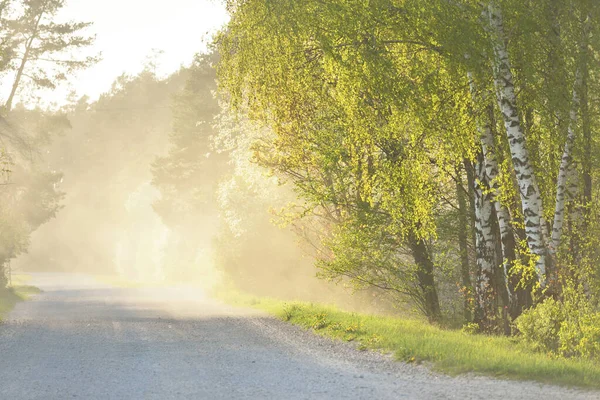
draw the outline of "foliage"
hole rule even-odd
[[[357,286],[379,287],[409,299],[432,320],[441,320],[440,296],[452,303],[471,292],[470,282],[475,282],[475,311],[468,298],[463,302],[465,319],[474,313],[481,328],[489,331],[508,330],[508,312],[515,318],[549,282],[547,294],[560,294],[559,279],[570,268],[556,242],[576,244],[578,249],[586,249],[592,239],[589,206],[595,201],[591,189],[596,179],[591,147],[597,142],[592,127],[598,124],[589,95],[599,82],[589,63],[598,46],[595,20],[600,16],[598,7],[589,1],[458,1],[374,1],[232,1],[227,2],[232,18],[217,38],[219,90],[228,107],[271,132],[256,144],[255,160],[283,181],[292,184],[300,203],[287,220],[316,229],[305,237],[316,247],[321,276],[339,281],[347,278]],[[454,236],[452,219],[459,220],[468,233]],[[590,250],[577,250],[577,265],[593,256]],[[581,208],[587,210],[585,224],[575,217]],[[564,195],[566,183],[556,176],[566,176],[569,168],[569,190]],[[458,197],[467,192],[470,209]],[[598,280],[587,273],[588,287]],[[566,145],[573,139],[575,151]],[[461,282],[447,282],[462,276]]]
[[[320,276],[335,280],[345,277],[349,278],[360,288],[373,286],[394,293],[401,300],[411,298],[419,304],[424,313],[426,309],[426,304],[419,291],[415,289],[415,266],[411,258],[410,249],[400,249],[393,236],[386,232],[386,217],[376,221],[377,216],[369,216],[370,220],[364,219],[359,223],[347,222],[337,226],[325,243],[332,255],[327,258],[322,256],[316,265],[321,269]]]
[[[30,235],[41,226],[53,218],[62,207],[61,202],[64,196],[59,187],[63,179],[62,172],[41,166],[45,161],[43,155],[56,137],[62,135],[72,127],[64,114],[47,112],[38,109],[28,110],[21,106],[13,111],[13,103],[24,79],[28,79],[33,89],[56,88],[59,82],[66,80],[74,71],[87,67],[97,61],[97,57],[78,58],[78,52],[92,44],[95,38],[85,36],[84,31],[91,24],[79,22],[60,22],[59,16],[65,4],[64,0],[1,0],[0,5],[0,75],[3,79],[6,74],[14,74],[12,87],[5,95],[6,102],[0,109],[0,139],[3,148],[0,160],[3,178],[0,194],[0,273],[4,278],[6,264],[12,259],[26,252],[29,246]],[[0,287],[4,287],[6,282],[2,280]]]
[[[234,108],[247,110],[250,117],[266,124],[275,134],[273,141],[260,145],[258,162],[272,169],[283,179],[292,181],[305,209],[299,215],[323,218],[323,226],[346,225],[376,231],[385,226],[386,245],[397,247],[387,252],[403,252],[403,248],[414,254],[411,292],[424,301],[423,308],[434,319],[438,318],[439,307],[430,258],[424,242],[436,236],[435,213],[441,210],[436,206],[448,185],[448,176],[438,173],[456,160],[454,148],[471,152],[471,137],[461,128],[470,123],[458,114],[468,101],[467,93],[454,90],[462,82],[449,79],[455,74],[450,65],[440,68],[440,56],[432,45],[409,60],[395,56],[406,50],[401,43],[394,49],[396,41],[388,39],[397,32],[371,30],[370,24],[392,23],[398,16],[353,2],[343,6],[306,3],[301,5],[281,4],[276,6],[259,1],[238,6],[228,29],[218,40],[222,60],[219,79]],[[360,15],[364,20],[356,30],[350,25],[339,26],[340,15]],[[431,94],[413,85],[411,80],[429,79]],[[398,259],[393,256],[383,268],[389,271],[403,268],[392,264]],[[330,25],[339,35],[318,30],[321,23]],[[458,123],[452,126],[440,123],[442,116],[453,119]],[[363,38],[373,34],[382,36],[373,38],[374,48]],[[332,257],[342,256],[343,246],[336,246]],[[246,29],[257,20],[261,21],[259,29]],[[367,224],[384,218],[385,222],[371,226]],[[350,272],[345,275],[355,279],[358,275]],[[446,139],[440,148],[440,135]],[[404,75],[407,68],[413,76]]]
[[[31,234],[44,224],[55,217],[62,207],[64,193],[59,189],[63,177],[62,173],[41,167],[39,163],[40,155],[50,139],[68,129],[62,121],[64,116],[20,109],[10,114],[3,131],[0,136],[5,140],[8,150],[5,154],[4,161],[5,180],[0,187],[0,197],[1,201],[0,212],[0,259],[1,273],[4,278],[6,266],[11,260],[28,251]],[[0,286],[4,287],[7,282],[3,279]]]
[[[514,323],[521,335],[522,339],[528,343],[537,350],[547,352],[559,356],[569,357],[578,356],[588,358],[598,358],[600,354],[600,312],[583,293],[571,284],[563,292],[563,298],[559,300],[548,298],[535,307],[523,313]]]

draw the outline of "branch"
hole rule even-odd
[[[29,60],[34,61],[42,61],[51,62],[59,64],[74,65],[81,65],[86,63],[88,61],[82,60],[63,60],[44,58],[32,58]]]
[[[386,45],[393,44],[404,44],[422,46],[423,48],[435,51],[440,54],[444,53],[444,49],[440,46],[434,45],[430,43],[414,40],[384,40],[377,43]],[[356,41],[349,43],[343,43],[329,47],[329,49],[338,49],[348,47],[358,47],[362,45],[366,45],[364,41]],[[318,47],[314,47],[304,48],[304,49],[291,53],[294,54],[298,54],[302,53],[311,52],[323,51],[323,48]]]

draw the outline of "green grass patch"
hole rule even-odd
[[[17,274],[13,274],[12,279],[12,285],[15,286],[24,286],[28,284],[28,283],[32,278],[32,276],[28,274],[23,273],[19,273]]]
[[[340,340],[355,342],[359,349],[381,351],[394,354],[399,360],[411,363],[425,363],[433,369],[451,375],[471,373],[509,379],[530,380],[539,382],[596,389],[600,388],[600,362],[586,359],[564,359],[536,352],[514,338],[470,334],[462,331],[443,329],[420,320],[360,314],[342,311],[334,307],[310,303],[290,302],[239,295],[225,299],[231,304],[249,306],[263,310],[281,319],[313,331],[318,334]]]
[[[41,293],[41,290],[37,287],[25,285],[20,285],[9,288],[0,290],[0,321],[14,308],[16,304],[22,301],[26,300],[33,295]]]

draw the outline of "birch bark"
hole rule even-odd
[[[476,245],[477,275],[476,290],[478,305],[477,319],[479,323],[485,324],[494,312],[493,302],[494,298],[493,282],[494,270],[496,266],[496,256],[495,237],[493,227],[493,212],[491,195],[488,185],[483,154],[480,154],[478,161],[475,166],[476,177],[474,190],[475,196],[475,223]]]
[[[509,273],[512,263],[515,259],[515,250],[513,233],[510,224],[510,215],[507,208],[498,200],[498,194],[500,190],[498,181],[499,167],[495,152],[495,145],[492,125],[494,120],[493,115],[494,111],[492,106],[486,108],[486,115],[483,116],[478,124],[478,129],[480,136],[480,141],[486,178],[497,219],[500,232],[501,245],[503,264],[503,282],[507,290],[509,305],[513,303],[513,291],[509,281]],[[479,98],[476,85],[474,81],[472,73],[468,72],[468,76],[470,84],[470,88],[474,103],[478,102]],[[485,96],[482,101],[486,102]]]
[[[578,69],[573,91],[572,106],[570,113],[570,121],[566,140],[562,156],[557,182],[555,210],[552,233],[552,240],[549,249],[550,255],[555,256],[561,240],[565,216],[566,202],[573,197],[573,187],[569,191],[568,184],[569,181],[574,182],[573,175],[575,173],[573,164],[572,155],[575,138],[575,131],[578,119],[578,111],[580,107],[580,99],[578,91],[582,83],[582,79],[580,71]]]
[[[537,255],[536,268],[539,282],[542,288],[546,286],[546,256],[547,250],[545,242],[545,223],[543,217],[543,207],[540,192],[525,142],[523,127],[520,119],[515,90],[511,63],[506,45],[506,40],[501,9],[492,1],[486,9],[489,28],[493,42],[495,58],[495,80],[498,96],[498,101],[503,117],[510,148],[512,160],[518,183],[524,218],[528,246],[532,254]]]
[[[549,247],[550,253],[554,258],[560,245],[565,217],[566,203],[575,197],[577,189],[577,171],[573,162],[573,150],[578,120],[578,114],[581,108],[581,97],[580,92],[584,87],[584,77],[587,67],[587,57],[589,34],[589,17],[584,23],[582,40],[579,46],[579,62],[577,69],[573,86],[569,125],[565,144],[561,160],[557,182],[555,211],[553,225],[551,246]]]

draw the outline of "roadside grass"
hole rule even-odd
[[[32,276],[28,274],[20,273],[16,274],[13,274],[12,278],[12,282],[13,286],[23,286],[27,284],[32,278]]]
[[[24,301],[28,299],[33,295],[41,293],[40,289],[36,287],[27,285],[17,285],[10,288],[0,290],[0,321],[14,308],[17,303]]]
[[[356,342],[359,349],[380,351],[386,353],[393,353],[398,360],[410,363],[424,363],[434,370],[451,375],[470,373],[508,379],[527,380],[566,386],[600,389],[600,362],[592,360],[558,358],[536,352],[515,338],[469,334],[458,330],[451,330],[439,328],[421,320],[346,312],[335,307],[311,303],[289,302],[267,298],[259,298],[239,294],[226,296],[224,300],[233,305],[249,306],[263,310],[283,320],[313,331],[318,334],[340,340]]]

